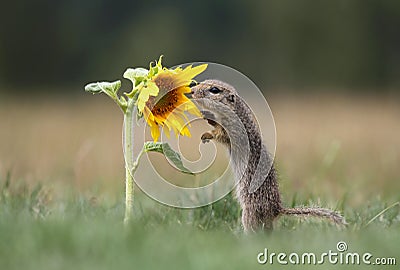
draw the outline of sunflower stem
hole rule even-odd
[[[123,143],[123,148],[125,163],[126,178],[125,181],[125,211],[124,224],[127,225],[129,224],[132,218],[133,210],[134,188],[134,180],[133,175],[137,168],[139,160],[142,154],[141,152],[134,163],[133,158],[133,136],[132,136],[134,109],[135,108],[134,104],[135,102],[131,99],[129,99],[124,115]]]

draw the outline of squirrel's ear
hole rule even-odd
[[[234,102],[235,100],[235,95],[231,94],[232,95],[229,95],[227,99],[229,100],[227,101]]]

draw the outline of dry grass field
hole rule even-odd
[[[123,234],[122,225],[124,174],[121,141],[122,115],[107,97],[83,95],[78,98],[26,99],[0,99],[0,263],[7,269],[50,269],[56,266],[60,269],[109,269],[111,265],[129,269],[153,269],[165,265],[172,269],[210,269],[221,268],[238,269],[263,267],[256,264],[255,255],[268,244],[278,250],[321,250],[344,238],[353,249],[368,248],[382,256],[398,255],[400,216],[398,205],[381,214],[382,210],[400,200],[400,109],[398,99],[336,95],[282,96],[267,97],[275,118],[277,133],[276,161],[280,176],[281,191],[286,204],[317,204],[342,210],[350,223],[348,229],[341,231],[325,223],[283,219],[277,226],[277,231],[271,235],[243,238],[240,234],[237,205],[229,197],[211,206],[192,211],[175,209],[162,206],[136,191],[135,210],[135,221],[131,229]],[[159,261],[151,259],[151,253],[158,248]]]
[[[311,195],[335,201],[346,195],[347,201],[352,206],[361,206],[367,200],[377,196],[396,198],[400,189],[399,173],[400,155],[400,108],[397,100],[338,96],[318,96],[280,97],[269,97],[269,103],[274,115],[277,129],[277,141],[276,160],[280,173],[283,193],[290,198],[295,192],[304,199]],[[0,176],[10,173],[13,180],[22,180],[30,183],[41,182],[51,186],[69,186],[88,193],[98,189],[112,194],[121,189],[124,175],[121,143],[122,115],[114,104],[105,97],[87,95],[75,100],[61,98],[49,100],[9,100],[0,102],[0,114],[2,118],[0,125]]]

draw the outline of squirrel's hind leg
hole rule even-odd
[[[272,219],[261,214],[261,215],[254,210],[247,208],[243,208],[242,213],[242,223],[245,233],[261,231],[270,232],[271,232],[273,228],[273,221]]]

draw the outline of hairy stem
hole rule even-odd
[[[133,201],[134,187],[133,178],[128,168],[126,166],[126,174],[125,191],[126,195],[125,200],[125,209],[124,224],[127,225],[128,225],[131,219],[133,211]]]
[[[132,217],[133,211],[134,185],[134,180],[133,176],[138,164],[138,161],[141,155],[140,153],[135,163],[133,160],[133,132],[134,102],[131,100],[129,100],[124,115],[123,143],[123,147],[125,163],[126,178],[125,181],[125,210],[124,225],[128,225]]]

